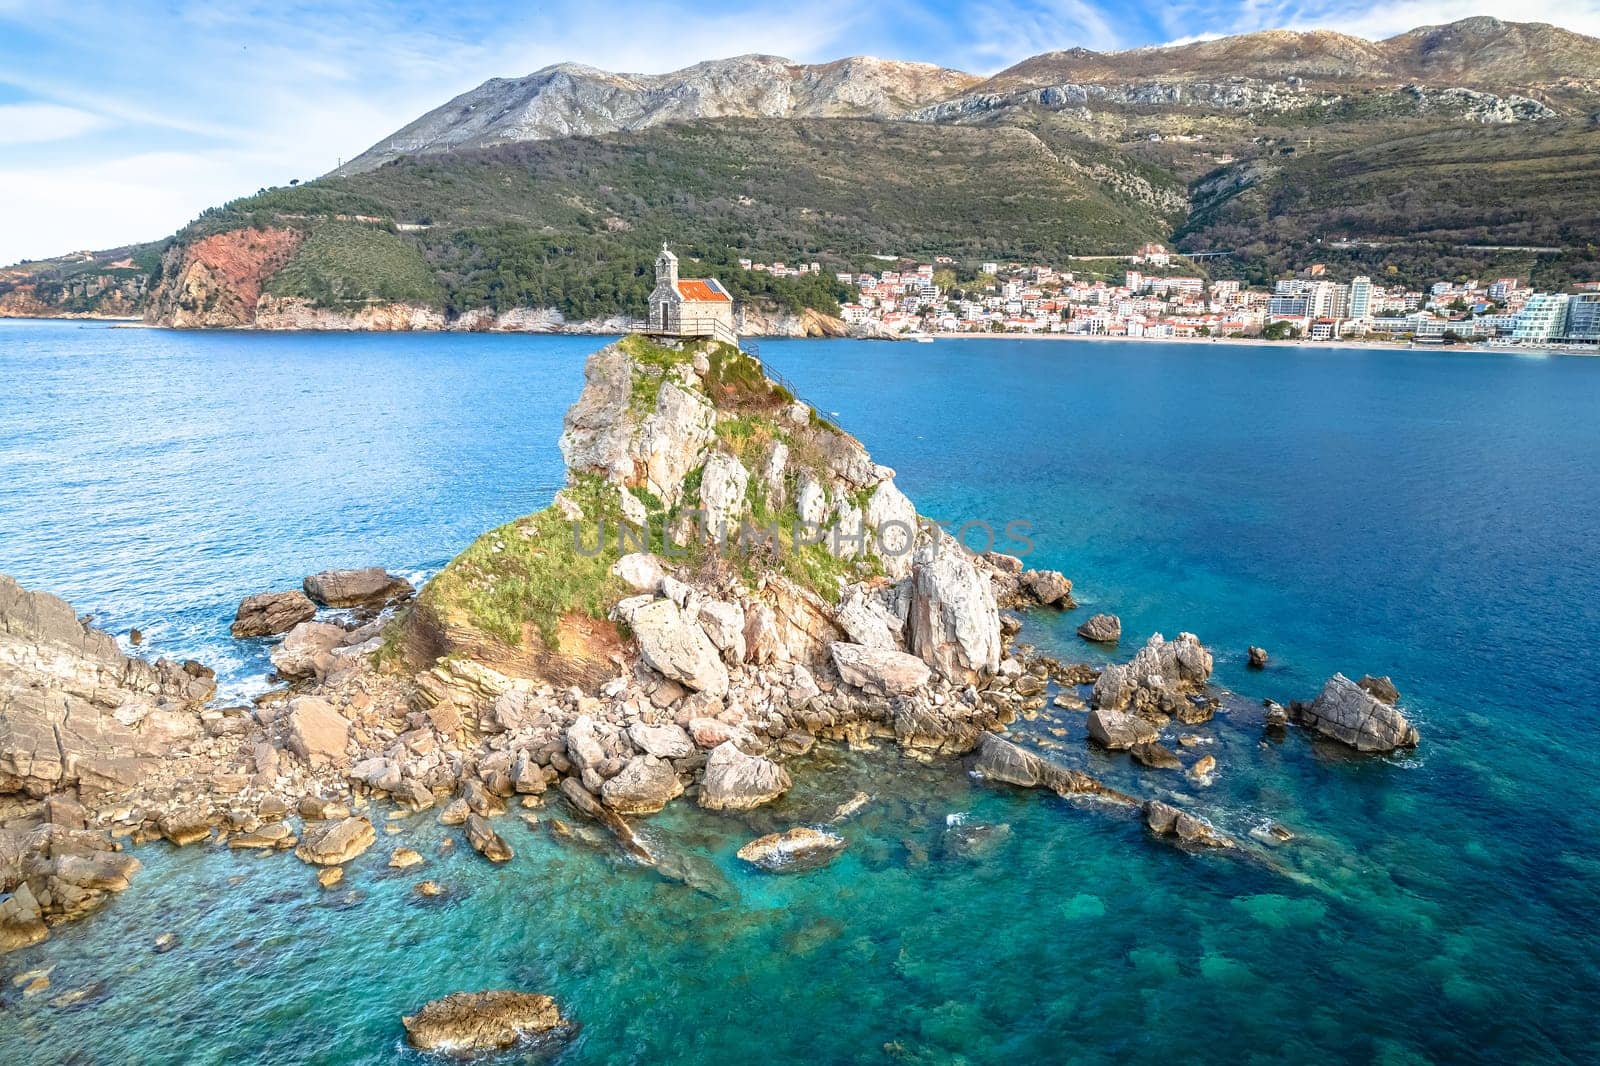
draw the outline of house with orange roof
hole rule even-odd
[[[727,290],[714,278],[680,279],[678,275],[678,259],[664,244],[655,264],[656,285],[649,298],[649,315],[647,333],[679,337],[709,336],[737,345],[733,300]]]

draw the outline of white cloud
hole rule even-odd
[[[103,117],[80,109],[45,103],[0,104],[0,144],[34,143],[74,138],[103,127],[108,123]]]
[[[228,153],[161,152],[125,155],[88,164],[44,167],[6,168],[0,171],[0,201],[6,204],[6,225],[0,229],[0,264],[59,255],[74,250],[112,247],[164,237],[192,219],[201,207],[233,197],[244,191],[259,160],[238,161]]]

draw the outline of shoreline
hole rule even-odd
[[[1125,337],[1081,334],[1022,332],[990,333],[962,333],[950,332],[903,336],[815,336],[778,333],[741,333],[741,341],[785,340],[808,341],[852,340],[897,343],[919,343],[923,341],[954,341],[1015,340],[1039,342],[1138,343],[1279,348],[1304,348],[1391,351],[1431,351],[1502,355],[1540,356],[1555,355],[1590,357],[1600,356],[1600,350],[1565,348],[1529,348],[1493,346],[1481,343],[1438,345],[1374,339],[1316,341],[1303,338],[1273,340],[1243,337]],[[594,337],[622,336],[617,330],[580,328],[548,329],[418,329],[388,330],[370,329],[262,328],[254,326],[189,328],[151,324],[136,316],[11,316],[0,316],[0,322],[104,323],[108,328],[162,330],[185,334],[234,333],[325,335],[334,334],[462,334]]]

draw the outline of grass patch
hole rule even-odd
[[[534,625],[547,646],[555,646],[558,619],[572,611],[601,619],[629,589],[609,571],[617,556],[617,530],[621,517],[616,488],[597,476],[583,477],[563,491],[583,509],[584,519],[577,525],[585,555],[575,542],[573,525],[554,506],[486,532],[449,564],[423,591],[423,604],[445,616],[459,611],[471,625],[514,646],[521,644],[525,622]],[[601,522],[608,534],[598,553],[592,552]]]
[[[316,223],[287,264],[268,279],[265,291],[278,296],[303,298],[322,308],[349,309],[372,303],[402,302],[442,308],[445,296],[416,245],[378,226],[349,222]]]

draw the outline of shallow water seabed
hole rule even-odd
[[[744,818],[681,805],[644,822],[650,836],[690,857],[701,891],[501,818],[518,858],[493,868],[420,814],[359,859],[329,893],[298,860],[149,845],[140,877],[103,913],[3,962],[5,972],[55,965],[43,995],[0,984],[0,1060],[24,1062],[411,1062],[397,1018],[431,997],[462,989],[511,986],[555,994],[580,1026],[569,1040],[528,1054],[565,1062],[745,1060],[1005,1063],[1316,1058],[1363,1061],[1594,1060],[1600,1047],[1588,1005],[1600,990],[1596,959],[1596,734],[1600,500],[1600,367],[1588,361],[1385,351],[1028,344],[1002,340],[946,345],[762,342],[762,356],[887,463],[924,514],[1033,522],[1034,564],[1074,576],[1079,612],[1032,614],[1024,638],[1068,659],[1124,660],[1149,632],[1196,631],[1218,654],[1218,680],[1243,696],[1211,725],[1172,729],[1213,737],[1219,772],[1209,789],[1086,747],[1081,712],[1058,711],[1012,727],[1131,793],[1174,797],[1239,836],[1270,816],[1298,835],[1264,862],[1188,854],[1149,839],[1134,816],[975,782],[957,761],[924,767],[892,752],[820,753],[802,764],[793,796]],[[237,599],[333,565],[429,572],[484,529],[544,505],[562,478],[555,442],[594,338],[214,335],[0,323],[0,569],[67,597],[117,632],[144,627],[152,652],[217,662],[232,684],[260,684],[266,646],[225,635]],[[1424,739],[1411,756],[1357,759],[1295,731],[1262,745],[1257,698],[1308,698],[1331,672],[1392,674]],[[822,818],[859,788],[877,798],[841,828],[849,847],[831,866],[789,878],[747,871],[732,853],[756,833]],[[1126,638],[1113,650],[1084,647],[1072,629],[1096,609],[1120,614]],[[389,850],[405,843],[430,860],[402,873],[385,870]],[[101,994],[61,1008],[50,1000],[98,981]],[[1264,674],[1244,670],[1249,643],[1273,653]],[[426,877],[452,890],[425,902],[412,889]],[[180,946],[156,955],[152,939],[170,929]]]

